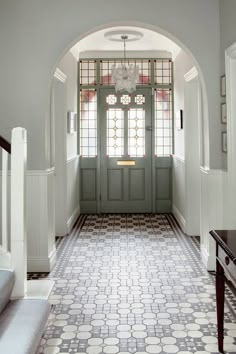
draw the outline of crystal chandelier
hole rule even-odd
[[[122,63],[116,67],[116,65],[113,65],[111,69],[112,80],[115,82],[115,88],[116,92],[119,91],[126,91],[130,93],[136,90],[136,83],[139,77],[139,67],[137,66],[131,65],[127,65],[126,62],[126,41],[129,37],[126,35],[122,35],[121,38],[124,42],[124,59],[123,63]]]

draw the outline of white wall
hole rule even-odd
[[[68,233],[71,227],[72,227],[78,216],[80,211],[79,206],[79,158],[77,154],[77,134],[68,134],[66,127],[62,133],[65,139],[66,147],[66,162],[65,167],[66,171],[65,182],[65,205],[66,209],[65,214],[66,221],[65,226]],[[67,52],[58,65],[59,69],[66,75],[66,79],[64,84],[66,89],[65,106],[66,114],[64,118],[67,121],[67,112],[72,111],[77,113],[77,69],[78,65],[77,61],[74,57],[71,52]]]
[[[236,56],[235,53],[236,47],[231,51],[234,52],[233,58],[230,63],[230,69],[226,78],[227,82],[227,108],[228,122],[227,126],[222,124],[220,130],[227,131],[228,137],[228,154],[222,154],[222,167],[229,170],[215,170],[201,169],[201,183],[202,187],[201,200],[202,207],[201,214],[201,247],[203,260],[208,269],[215,269],[215,244],[213,240],[209,235],[209,230],[214,229],[235,229],[236,225],[235,219],[236,207],[235,201],[236,187],[236,170],[235,166],[236,154],[236,149],[235,142],[236,138],[235,119],[235,96],[236,92],[235,79],[236,69],[235,60]],[[225,64],[225,50],[234,43],[236,42],[236,25],[235,21],[236,5],[235,0],[220,0],[220,36],[221,40],[220,57],[220,67],[219,82],[220,76],[226,73]],[[226,98],[221,98],[219,94],[218,99],[221,102],[225,102]],[[232,75],[231,81],[229,76],[230,70]],[[229,80],[231,88],[228,87]]]
[[[50,117],[50,106],[49,93],[52,76],[58,61],[69,48],[79,38],[94,29],[116,24],[132,24],[149,28],[161,28],[160,32],[169,34],[171,39],[176,38],[191,51],[200,67],[205,80],[208,105],[205,105],[206,121],[209,120],[210,150],[210,156],[208,152],[208,138],[205,139],[206,148],[205,164],[214,167],[221,167],[221,160],[219,110],[219,0],[149,0],[148,5],[140,0],[132,0],[128,2],[124,0],[109,2],[102,0],[96,3],[94,0],[70,1],[69,5],[63,0],[38,1],[26,0],[1,1],[0,21],[1,25],[0,37],[1,57],[0,75],[1,79],[0,109],[1,127],[8,139],[9,127],[16,124],[27,128],[29,139],[29,169],[45,169],[50,167],[50,133],[48,128]]]
[[[185,52],[182,49],[177,56],[174,62],[174,116],[177,111],[184,108],[184,93],[185,81],[184,76],[194,65],[192,58]],[[183,159],[185,155],[184,144],[184,138],[185,120],[186,118],[184,113],[183,129],[178,131],[174,125],[174,143],[175,141],[174,151],[175,155]]]
[[[79,157],[75,157],[67,161],[67,187],[66,191],[67,195],[67,227],[68,231],[70,231],[80,213],[79,194],[79,187],[80,189],[79,180]]]
[[[67,76],[65,84],[66,86],[66,112],[70,111],[77,112],[77,61],[71,52],[67,52],[58,65],[58,68]],[[77,155],[77,134],[67,134],[67,160],[69,160]]]
[[[55,176],[54,180],[55,186],[55,200],[54,204],[55,212],[55,228],[56,236],[63,236],[67,234],[67,195],[66,191],[67,179],[66,147],[66,85],[64,81],[61,81],[54,77],[52,87],[52,106],[53,104],[52,112],[54,125],[55,137]]]
[[[174,155],[173,158],[172,182],[173,190],[173,196],[172,209],[173,213],[178,221],[183,231],[185,231],[186,219],[186,213],[185,200],[186,196],[185,179],[185,163],[184,159]]]
[[[193,236],[200,235],[200,195],[201,191],[200,184],[200,123],[202,118],[201,113],[201,96],[200,85],[197,71],[193,67],[185,76],[186,84],[185,82],[184,105],[185,127],[185,192],[186,208],[185,212],[186,220],[186,226],[185,231],[187,235],[191,235]]]
[[[28,259],[28,271],[33,272],[47,272],[52,270],[56,260],[55,237],[55,216],[54,201],[55,197],[54,190],[54,169],[43,171],[28,171],[27,176],[27,225],[28,223],[27,229],[28,245],[27,249]]]
[[[190,56],[181,49],[174,62],[174,146],[173,169],[173,212],[184,230],[185,230],[186,214],[186,186],[185,173],[186,175],[185,166],[185,127],[187,118],[184,109],[184,98],[185,82],[184,75],[192,68],[194,64]],[[181,109],[183,110],[183,129],[180,130],[176,129],[175,118],[176,112]]]

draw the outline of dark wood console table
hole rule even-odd
[[[215,239],[216,243],[216,293],[217,315],[218,337],[218,346],[219,352],[223,353],[224,323],[224,303],[225,281],[225,276],[230,280],[235,287],[236,281],[236,230],[213,230],[209,232],[214,239]]]

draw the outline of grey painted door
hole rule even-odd
[[[114,89],[102,89],[100,92],[100,126],[101,130],[100,142],[101,150],[100,159],[101,163],[100,174],[101,186],[100,211],[106,213],[122,213],[145,212],[152,212],[152,159],[151,150],[152,146],[151,109],[151,89],[147,88],[141,88],[130,94],[124,93],[116,93]]]

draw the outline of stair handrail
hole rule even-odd
[[[11,145],[5,138],[0,135],[0,147],[7,151],[10,155],[11,153]]]

